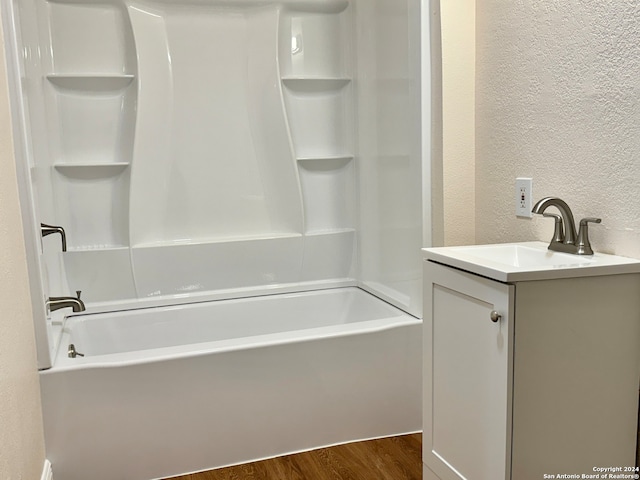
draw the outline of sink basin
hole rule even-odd
[[[576,255],[548,250],[548,244],[541,242],[524,242],[518,243],[431,248],[423,249],[424,259],[448,265],[496,280],[504,282],[578,277],[640,272],[640,261],[636,259],[598,253],[588,256]]]
[[[514,267],[538,267],[565,268],[569,266],[574,266],[590,264],[595,261],[588,257],[558,252],[516,244],[507,244],[505,245],[487,245],[463,247],[459,249],[460,252],[483,260],[500,263]]]

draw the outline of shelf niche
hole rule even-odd
[[[113,162],[111,163],[59,163],[54,165],[54,169],[63,175],[70,178],[95,178],[116,176],[123,172],[130,164],[126,162]]]
[[[289,76],[287,77],[282,77],[282,81],[285,86],[292,91],[313,93],[316,92],[339,90],[351,82],[351,79],[346,77],[319,77],[297,76]]]
[[[347,231],[354,228],[355,193],[355,181],[352,157],[307,158],[298,162],[304,203],[306,234],[312,234]]]
[[[88,93],[105,93],[112,92],[114,93],[127,87],[131,84],[135,77],[133,74],[49,74],[46,77],[49,82],[60,90],[71,90],[77,93],[84,91]]]
[[[352,149],[351,128],[350,93],[349,82],[340,82],[321,80],[298,80],[294,81],[285,81],[284,97],[287,110],[293,143],[297,157],[325,158],[349,155]]]
[[[128,211],[129,172],[124,165],[78,166],[59,166],[54,167],[53,184],[58,222],[66,228],[70,250],[89,250],[129,246]]]
[[[281,19],[279,38],[279,54],[282,76],[325,77],[344,77],[350,62],[345,47],[344,31],[347,31],[348,3],[344,2],[340,5],[341,9],[334,9],[321,12],[285,10]]]
[[[47,76],[49,87],[46,92],[50,99],[50,104],[54,108],[57,134],[52,139],[52,151],[55,164],[97,164],[128,163],[131,157],[135,116],[136,91],[133,87],[134,75],[64,75],[52,74]]]

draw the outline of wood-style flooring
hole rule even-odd
[[[420,480],[422,476],[421,449],[421,434],[407,435],[353,443],[270,459],[262,461],[177,477],[170,480]]]

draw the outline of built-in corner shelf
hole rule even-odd
[[[340,167],[345,165],[349,162],[353,160],[354,156],[349,154],[341,155],[338,154],[334,155],[312,156],[308,156],[298,157],[297,160],[301,166],[310,167],[315,164],[322,165],[333,165],[337,167]]]
[[[132,83],[135,76],[131,74],[50,74],[45,76],[51,84],[61,89],[94,92],[105,92],[122,90]]]
[[[338,14],[345,10],[349,4],[349,0],[326,0],[322,2],[311,2],[304,0],[289,0],[284,2],[283,2],[289,10],[298,12],[311,13]]]
[[[108,2],[90,2],[86,0],[47,0],[47,3],[55,4],[70,5],[77,5],[81,6],[95,4],[104,4]]]
[[[351,231],[354,226],[355,179],[354,175],[353,156],[347,155],[329,155],[321,157],[299,157],[298,162],[303,198],[305,221],[305,234],[315,233],[320,234],[334,233]]]
[[[118,244],[101,244],[97,245],[89,245],[75,246],[69,247],[68,252],[76,253],[89,252],[126,251],[128,252],[130,248],[128,245]]]
[[[350,131],[351,119],[350,110],[351,100],[350,89],[345,88],[350,82],[349,78],[337,77],[298,77],[284,76],[282,80],[284,88],[284,98],[290,125],[293,143],[298,158],[326,158],[337,157],[344,158],[345,154],[352,151]]]
[[[75,177],[79,175],[83,175],[92,174],[96,176],[106,177],[119,175],[122,172],[129,166],[129,162],[112,162],[96,163],[89,162],[85,163],[58,163],[54,164],[54,169],[66,176]]]
[[[313,236],[311,237],[329,236],[336,235],[334,236],[342,235],[355,234],[356,229],[352,227],[345,227],[343,228],[323,228],[309,229],[305,231],[304,235],[306,237]]]
[[[351,82],[351,78],[341,77],[315,77],[293,76],[282,77],[282,83],[288,88],[300,92],[317,92],[339,90]]]

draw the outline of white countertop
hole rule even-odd
[[[509,282],[595,276],[634,273],[640,273],[640,260],[631,258],[599,253],[592,255],[575,255],[547,250],[548,244],[544,242],[521,242],[499,244],[427,248],[423,248],[424,259],[453,267],[502,282]]]

